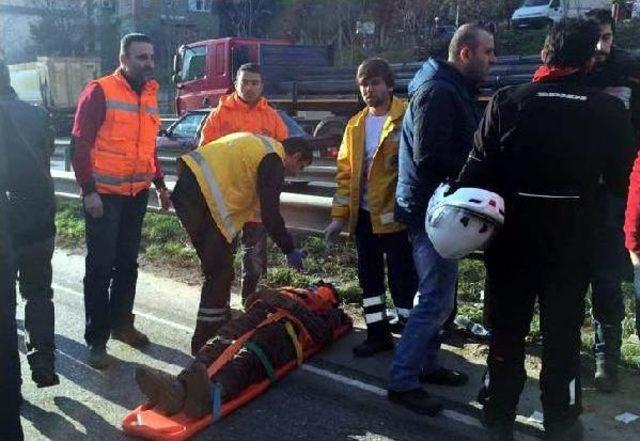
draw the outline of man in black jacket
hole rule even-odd
[[[624,305],[621,284],[624,269],[629,260],[625,249],[623,229],[625,205],[625,195],[616,195],[609,192],[601,185],[597,201],[605,216],[597,227],[596,243],[597,249],[594,253],[593,271],[591,275],[592,297],[592,313],[594,321],[595,335],[594,353],[596,360],[595,385],[598,390],[611,393],[617,389],[622,329],[621,323],[624,316]],[[615,23],[610,10],[599,9],[588,12],[587,16],[599,26],[600,36],[597,46],[595,67],[589,76],[589,84],[621,99],[629,110],[637,139],[640,139],[640,92],[637,78],[640,71],[640,63],[624,51],[614,46]]]
[[[528,332],[537,296],[540,306],[540,320],[543,339],[542,368],[540,379],[545,430],[548,440],[578,440],[582,438],[582,427],[578,419],[581,409],[580,368],[579,364],[580,330],[584,315],[584,299],[588,287],[595,225],[603,214],[594,203],[601,178],[609,191],[622,196],[625,192],[634,152],[633,131],[623,104],[617,99],[585,85],[585,74],[591,66],[599,29],[594,23],[585,21],[569,21],[555,24],[547,38],[543,52],[544,65],[536,72],[534,83],[500,90],[489,103],[474,142],[474,146],[456,186],[490,189],[505,198],[505,224],[486,253],[487,285],[492,295],[488,305],[492,331],[485,387],[481,394],[485,422],[490,429],[492,440],[512,440],[516,406],[527,375],[524,366],[524,339]]]
[[[487,75],[490,64],[495,61],[493,36],[481,27],[467,24],[460,27],[452,38],[447,62],[429,59],[409,84],[410,103],[404,118],[399,150],[399,166],[396,199],[395,220],[408,226],[409,237],[412,243],[414,264],[418,275],[419,287],[418,303],[413,309],[395,353],[390,373],[388,398],[418,413],[432,415],[443,407],[421,387],[421,383],[459,386],[468,382],[465,374],[441,367],[437,361],[439,346],[439,332],[453,310],[458,265],[456,260],[442,259],[434,249],[425,231],[425,217],[428,200],[440,182],[457,176],[472,146],[472,139],[480,118],[475,97],[478,85]]]
[[[8,225],[11,236],[20,292],[25,301],[25,323],[27,354],[34,382],[41,388],[58,384],[59,380],[54,369],[54,312],[51,261],[54,249],[55,225],[55,200],[53,184],[50,174],[49,164],[54,142],[48,113],[43,108],[31,105],[19,100],[9,81],[8,76],[1,75],[4,79],[0,84],[0,111],[3,115],[4,127],[2,137],[9,167],[7,179],[8,205]]]
[[[16,440],[23,440],[23,435],[20,420],[19,408],[21,399],[20,390],[20,365],[18,347],[16,319],[16,307],[15,274],[11,241],[8,225],[9,204],[6,193],[9,189],[9,172],[8,143],[6,142],[7,124],[5,112],[0,110],[0,167],[0,355],[0,394],[5,402],[0,408],[0,432],[5,439]],[[2,60],[0,60],[0,87],[7,87],[9,83],[8,69]]]

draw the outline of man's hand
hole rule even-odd
[[[640,265],[640,255],[633,251],[629,251],[630,258],[633,266],[636,267]]]
[[[160,203],[160,207],[162,211],[167,211],[172,207],[172,203],[170,197],[171,197],[171,193],[169,189],[165,187],[166,188],[159,189],[156,190],[158,199]]]
[[[85,212],[89,214],[92,218],[97,219],[102,217],[104,212],[103,204],[99,194],[95,191],[88,194],[83,197],[83,204]]]
[[[336,242],[340,234],[345,223],[343,219],[338,218],[334,218],[330,224],[325,228],[324,233],[326,242],[330,244]]]
[[[295,249],[286,255],[286,258],[288,266],[293,269],[297,271],[303,271],[303,253],[299,249]]]

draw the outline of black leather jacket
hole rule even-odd
[[[54,187],[50,172],[50,159],[54,146],[54,139],[47,111],[40,107],[31,105],[18,99],[12,88],[0,90],[0,153],[3,157],[6,169],[0,178],[3,191],[7,192],[9,201],[9,228],[14,246],[21,246],[47,239],[55,235],[55,200]]]

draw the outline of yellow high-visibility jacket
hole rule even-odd
[[[398,160],[399,138],[404,113],[407,107],[406,101],[394,97],[380,137],[379,144],[367,173],[369,204],[373,233],[380,234],[402,231],[404,226],[394,221],[395,194],[398,172]],[[331,217],[347,220],[349,233],[353,233],[356,228],[360,204],[365,148],[365,119],[369,110],[365,108],[350,119],[347,125],[337,159],[337,172],[336,176],[337,190],[333,199]]]
[[[204,145],[181,157],[182,161],[190,168],[196,178],[214,221],[230,244],[247,221],[260,208],[259,195],[257,190],[258,168],[265,155],[276,152],[284,161],[285,152],[281,143],[269,137],[245,132],[238,132],[223,137]]]

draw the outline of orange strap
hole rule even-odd
[[[310,335],[299,319],[288,312],[284,310],[279,310],[269,316],[253,329],[247,332],[234,341],[208,368],[208,375],[210,379],[239,352],[247,341],[251,338],[258,329],[283,319],[286,319],[296,324],[299,328],[304,339],[310,342],[312,341]]]

